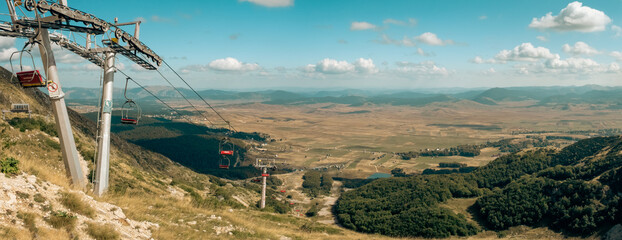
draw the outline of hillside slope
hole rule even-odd
[[[48,239],[67,239],[73,236],[82,239],[90,239],[93,235],[113,233],[124,239],[178,239],[249,238],[278,239],[282,238],[343,239],[345,233],[360,239],[366,236],[329,226],[315,223],[307,219],[283,214],[259,211],[254,207],[259,198],[257,185],[223,180],[215,177],[196,173],[165,157],[128,142],[113,133],[111,140],[110,188],[108,194],[100,198],[71,189],[66,177],[47,96],[36,89],[22,89],[17,84],[9,82],[10,73],[0,68],[0,109],[8,109],[11,103],[29,103],[33,109],[33,119],[28,120],[26,115],[9,114],[7,120],[0,120],[0,159],[2,168],[7,174],[0,173],[5,191],[0,191],[0,210],[5,214],[0,220],[0,239],[30,239],[34,237]],[[84,160],[85,175],[92,173],[95,144],[95,123],[69,109],[70,116],[79,153]]]

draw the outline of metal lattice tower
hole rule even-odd
[[[138,40],[140,22],[120,23],[110,23],[91,14],[68,7],[66,0],[55,2],[44,0],[6,0],[11,22],[0,22],[0,36],[22,38],[28,38],[29,42],[38,44],[48,84],[48,89],[61,145],[61,150],[67,173],[75,187],[85,189],[86,183],[81,169],[69,118],[59,77],[51,45],[52,42],[78,55],[96,65],[104,68],[104,85],[102,89],[102,95],[100,112],[101,120],[97,123],[99,129],[97,138],[98,146],[94,193],[99,196],[103,195],[108,187],[110,147],[110,130],[112,110],[112,91],[115,69],[114,60],[116,54],[120,54],[146,69],[151,70],[156,70],[164,60],[144,44]],[[49,33],[49,29],[68,31],[74,33],[86,34],[86,41],[84,45],[70,40],[62,34]],[[135,25],[135,31],[133,36],[119,28],[126,25]],[[96,42],[90,41],[97,36],[101,36],[102,46],[98,46]],[[16,9],[19,9],[23,16],[18,15]]]

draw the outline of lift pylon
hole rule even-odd
[[[105,70],[105,85],[102,90],[102,102],[100,111],[102,118],[97,124],[99,129],[97,138],[98,146],[97,166],[94,192],[97,196],[104,194],[108,186],[109,159],[110,153],[110,121],[112,109],[112,85],[115,71],[114,64],[115,54],[119,53],[139,65],[150,70],[156,70],[164,60],[138,39],[140,22],[133,22],[126,24],[110,23],[87,13],[68,7],[66,0],[59,0],[55,2],[44,0],[6,0],[11,22],[0,22],[0,36],[28,38],[32,42],[38,42],[47,78],[51,83],[47,85],[56,121],[63,158],[68,175],[71,176],[73,184],[81,188],[85,187],[84,175],[81,170],[69,119],[50,42],[51,41],[101,67]],[[55,29],[86,34],[86,47],[74,42],[61,34],[49,34],[48,29]],[[91,39],[98,35],[115,37],[102,40],[102,47],[91,47],[93,43]],[[119,26],[136,25],[134,37],[123,30]],[[24,15],[18,18],[16,8]]]
[[[47,29],[39,29],[39,38],[40,42],[39,47],[47,78],[50,83],[48,87],[49,96],[55,117],[61,148],[63,158],[66,171],[71,178],[74,186],[81,189],[86,189],[85,177],[80,166],[79,158],[73,135],[70,121],[64,98],[65,95],[62,90],[58,75],[56,64],[50,43],[49,33]]]
[[[267,169],[275,167],[275,161],[274,159],[264,158],[256,158],[256,160],[254,166],[261,169],[262,171],[262,193],[260,207],[261,209],[265,208],[266,190],[267,177],[269,177],[269,174],[267,173]]]

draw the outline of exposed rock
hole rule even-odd
[[[113,226],[123,239],[151,239],[152,234],[151,231],[159,228],[158,224],[144,221],[140,222],[127,218],[120,207],[104,202],[100,202],[80,191],[66,190],[49,182],[37,181],[36,176],[24,174],[9,178],[0,173],[0,212],[3,216],[0,220],[0,225],[10,225],[21,227],[23,224],[12,224],[12,222],[21,222],[16,216],[15,212],[30,212],[43,217],[50,216],[49,205],[53,206],[55,210],[61,210],[77,216],[76,231],[77,235],[80,239],[85,238],[89,238],[85,231],[86,229],[86,222],[94,222],[98,224],[108,224]],[[91,218],[72,212],[64,207],[58,200],[58,194],[65,191],[71,192],[77,195],[83,201],[95,210],[95,216]],[[42,202],[35,202],[33,196],[38,193],[46,199]],[[46,221],[39,221],[37,225],[47,225]],[[20,194],[16,194],[19,190]],[[53,226],[46,226],[50,228]]]

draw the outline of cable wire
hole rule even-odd
[[[127,78],[133,82],[155,98],[170,109],[175,112],[181,117],[188,121],[191,125],[195,125],[196,126],[189,118],[182,114],[174,108],[172,107],[161,99],[156,95],[147,89],[147,88],[140,84],[128,75],[122,71],[118,69],[117,70],[117,71],[124,75]]]
[[[226,120],[219,112],[215,110],[216,109],[204,99],[192,86],[188,84],[188,82],[183,79],[164,59],[163,62],[163,63],[177,75],[193,92],[215,113],[225,122],[232,131],[237,132],[237,130],[231,125],[230,121]]]
[[[181,92],[181,91],[172,84],[157,68],[156,70],[159,74],[165,81],[169,83],[169,85],[175,89],[186,101],[187,102],[202,116],[213,126],[214,125],[213,123],[209,118],[196,108],[196,106],[189,101]]]

